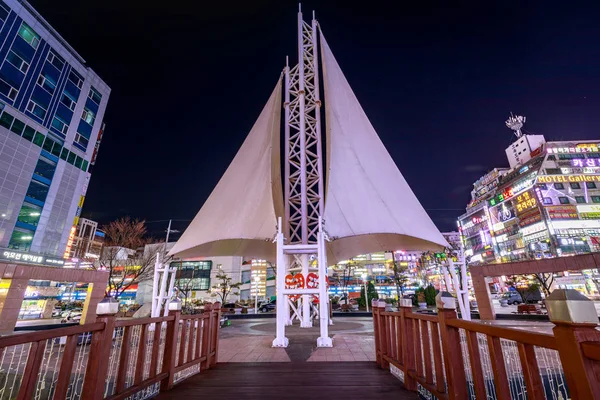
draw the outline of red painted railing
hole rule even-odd
[[[585,399],[600,398],[600,333],[595,324],[582,324],[556,323],[552,329],[552,334],[496,326],[482,322],[459,320],[454,309],[438,309],[438,315],[415,314],[410,306],[400,308],[400,312],[385,312],[385,307],[374,306],[373,311],[377,364],[398,376],[409,390],[431,393],[439,399],[484,399],[489,398],[502,400],[516,398],[539,399],[557,399],[562,398]]]
[[[101,317],[95,323],[26,334],[18,334],[0,338],[0,398],[35,399],[112,399],[124,399],[136,394],[138,399],[148,398],[160,391],[169,390],[173,385],[191,375],[216,365],[220,316],[220,303],[205,306],[205,313],[194,315],[181,315],[180,311],[171,311],[167,317],[118,320],[113,316]]]

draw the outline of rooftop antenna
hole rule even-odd
[[[522,116],[515,116],[511,111],[511,114],[509,118],[505,121],[506,126],[510,129],[514,131],[515,136],[519,139],[522,135],[521,129],[526,121],[526,117]]]

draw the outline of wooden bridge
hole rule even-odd
[[[494,326],[484,322],[465,321],[457,318],[455,309],[439,308],[436,316],[414,313],[411,306],[401,307],[399,312],[384,312],[384,303],[375,303],[373,310],[376,362],[347,362],[229,363],[217,364],[221,305],[207,306],[203,314],[181,315],[180,311],[171,311],[167,317],[119,320],[112,316],[102,316],[94,323],[33,333],[11,335],[0,338],[0,399],[81,399],[88,400],[200,398],[295,399],[305,398],[384,399],[417,399],[417,392],[425,398],[450,399],[600,399],[600,335],[596,322],[580,323],[556,321],[551,334]]]

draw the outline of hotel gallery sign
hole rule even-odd
[[[537,183],[560,183],[583,182],[600,182],[600,175],[543,175],[537,177]]]

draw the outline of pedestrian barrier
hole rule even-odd
[[[381,368],[388,369],[402,381],[408,390],[417,391],[425,398],[450,399],[500,399],[600,399],[600,334],[595,323],[554,322],[551,334],[497,326],[481,321],[467,321],[458,319],[455,309],[438,308],[438,315],[426,315],[413,312],[411,305],[401,306],[398,312],[385,312],[385,302],[373,302],[373,312],[376,354],[376,362]]]
[[[140,400],[154,396],[157,392],[171,389],[177,383],[216,364],[220,323],[220,304],[206,305],[203,314],[181,315],[181,311],[170,311],[167,317],[118,320],[115,316],[100,316],[95,323],[24,334],[16,334],[0,338],[0,399],[74,399],[93,400],[108,399],[113,400],[129,398]]]

